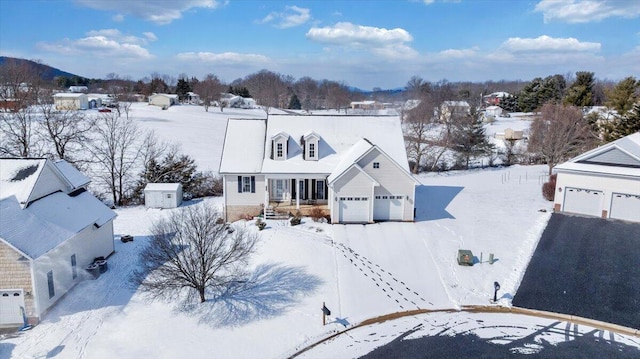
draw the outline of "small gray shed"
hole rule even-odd
[[[180,183],[148,183],[144,190],[145,206],[149,208],[177,208],[182,202],[183,195],[182,186]]]

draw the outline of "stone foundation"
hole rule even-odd
[[[260,215],[264,208],[260,205],[227,205],[225,208],[225,222],[232,222],[249,217],[254,217]]]

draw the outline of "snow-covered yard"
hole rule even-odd
[[[542,198],[540,190],[547,166],[516,166],[469,171],[421,175],[418,179],[424,184],[416,189],[416,223],[382,223],[367,225],[329,225],[305,218],[300,226],[291,227],[287,221],[268,221],[251,264],[251,278],[240,291],[226,293],[194,307],[182,307],[175,303],[147,302],[128,282],[128,276],[136,266],[137,254],[148,239],[151,222],[171,211],[137,207],[121,208],[114,223],[116,252],[109,258],[109,271],[96,280],[85,280],[68,293],[50,312],[40,324],[29,331],[0,340],[0,358],[54,357],[59,358],[277,358],[290,356],[306,346],[373,317],[416,309],[459,309],[464,305],[490,305],[494,281],[500,281],[499,304],[508,307],[550,214],[551,204]],[[515,323],[521,323],[531,329],[548,324],[550,320],[510,315],[451,313],[440,312],[391,322],[394,326],[376,327],[377,340],[368,340],[371,326],[358,329],[305,353],[305,357],[351,357],[363,355],[416,325],[417,321],[434,323],[415,335],[436,335],[438,326],[474,327],[460,324],[471,320],[492,323],[496,329],[483,329],[483,337],[497,337]],[[136,106],[133,115],[145,126],[153,127],[161,137],[170,137],[180,142],[185,153],[196,158],[203,170],[217,170],[225,122],[216,114],[202,112],[202,116],[171,116],[174,108],[164,111]],[[458,249],[470,249],[480,262],[471,267],[459,266],[455,258]],[[615,339],[640,348],[640,340],[616,335]],[[326,326],[322,326],[322,302],[332,311]],[[118,240],[121,234],[135,235],[134,242],[123,243]],[[224,117],[249,117],[247,112],[235,114],[225,109]],[[558,333],[551,343],[574,339]],[[222,206],[222,198],[207,198],[207,202]],[[246,226],[257,232],[257,227],[247,221]],[[511,331],[516,336],[529,329]],[[488,262],[490,253],[494,255],[494,264]]]

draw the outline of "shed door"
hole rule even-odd
[[[340,206],[340,213],[339,217],[341,222],[347,223],[360,222],[369,222],[369,197],[341,197],[339,202]]]
[[[634,195],[617,193],[613,193],[610,214],[610,218],[639,222],[640,222],[640,195]]]
[[[582,189],[567,187],[565,189],[564,207],[562,211],[566,212],[601,217],[602,211],[602,203],[604,196],[602,191]]]
[[[403,218],[404,196],[396,195],[398,196],[390,195],[392,196],[380,195],[375,197],[374,202],[374,220],[378,220],[382,221],[387,220],[402,220]]]
[[[24,298],[22,288],[17,290],[0,290],[0,325],[11,324],[21,324],[24,322],[21,308],[24,308]]]

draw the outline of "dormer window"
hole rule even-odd
[[[286,160],[288,155],[288,143],[289,135],[283,132],[280,132],[273,136],[272,137],[272,153],[271,158],[275,160]]]
[[[319,158],[319,142],[320,138],[315,132],[309,132],[303,136],[304,152],[304,160],[317,161]]]

